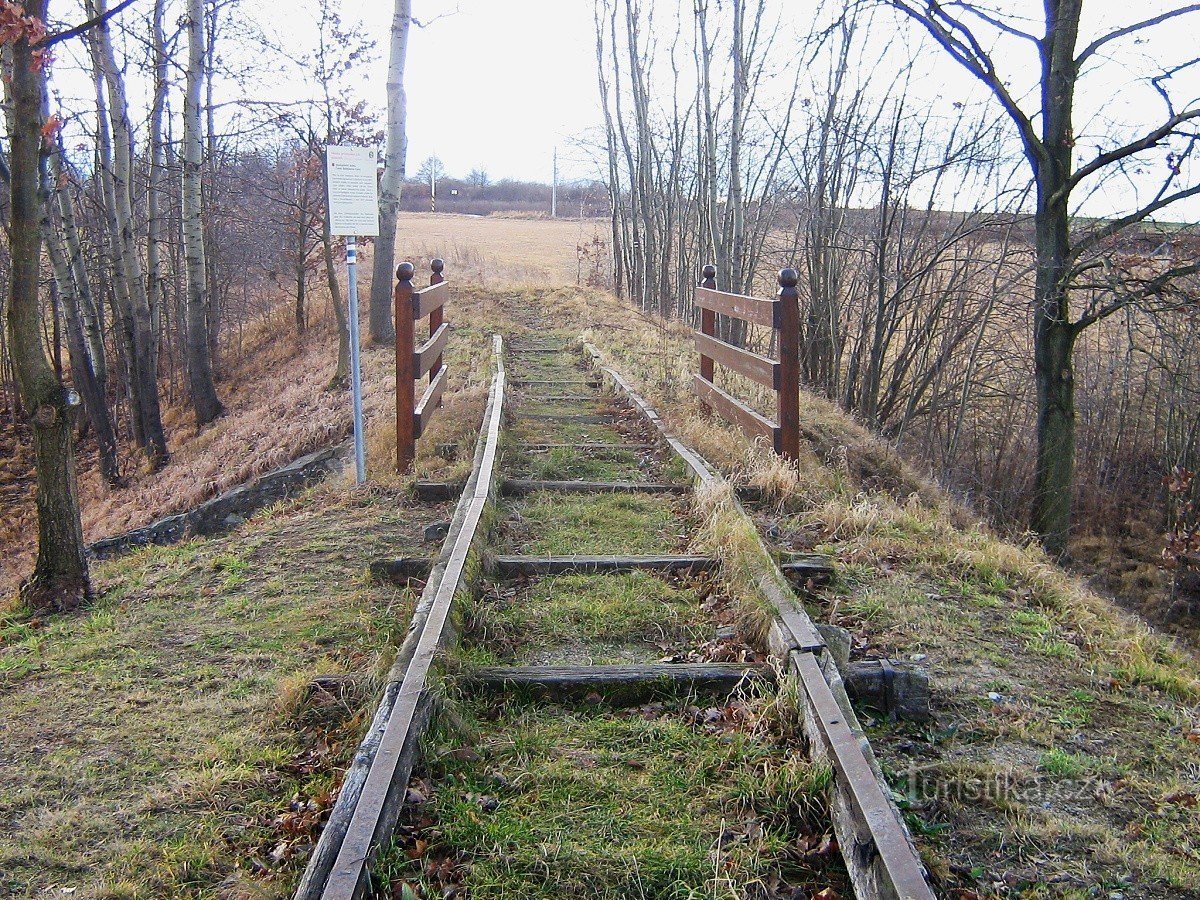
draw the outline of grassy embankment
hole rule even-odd
[[[332,802],[340,772],[356,748],[378,682],[411,618],[412,593],[373,582],[365,572],[370,559],[389,554],[436,552],[424,528],[450,516],[449,504],[422,506],[408,498],[408,482],[390,471],[394,423],[386,351],[372,351],[368,357],[369,486],[357,490],[343,475],[259,514],[227,536],[147,549],[93,567],[97,600],[77,616],[42,619],[9,605],[0,615],[0,699],[5,721],[0,737],[0,896],[29,897],[66,889],[76,897],[278,897],[288,896],[320,818]],[[211,492],[189,481],[208,469],[240,471],[238,437],[251,428],[246,454],[269,467],[276,452],[261,445],[279,439],[279,461],[344,427],[345,396],[321,393],[323,350],[286,341],[266,344],[257,385],[224,392],[232,411],[220,424],[179,448],[170,469],[133,487],[154,502],[121,501],[144,514],[188,506]],[[469,467],[492,366],[486,317],[463,297],[447,360],[454,373],[443,409],[420,449],[417,472],[453,476]]]

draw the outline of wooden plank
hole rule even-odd
[[[693,379],[695,390],[700,399],[721,416],[741,428],[751,440],[761,437],[769,441],[774,448],[777,425],[715,385],[696,374]]]
[[[442,502],[453,499],[462,493],[464,485],[460,482],[415,481],[414,486],[414,491],[417,499],[422,502]]]
[[[409,473],[415,457],[414,410],[415,395],[414,378],[412,370],[414,334],[414,321],[406,312],[413,306],[412,266],[404,262],[397,270],[404,278],[399,279],[394,291],[394,316],[396,335],[395,366],[396,382],[396,466],[398,474],[405,475]]]
[[[446,346],[449,332],[449,323],[444,323],[438,327],[427,341],[414,351],[413,358],[413,371],[415,379],[420,379],[431,371],[438,371],[433,368],[435,364],[439,362]]]
[[[796,554],[783,560],[780,565],[781,572],[790,577],[806,580],[810,579],[820,582],[826,581],[832,576],[834,569],[828,557],[812,554]]]
[[[658,663],[636,665],[483,667],[465,674],[461,682],[466,688],[493,692],[518,690],[544,698],[579,698],[601,693],[609,701],[618,700],[625,703],[637,703],[657,694],[687,692],[719,693],[726,696],[753,682],[774,682],[775,674],[772,667],[705,663],[688,663],[670,664]]]
[[[771,328],[775,327],[775,300],[765,300],[753,297],[723,292],[701,286],[695,290],[695,305],[703,309],[745,320],[751,323]]]
[[[623,573],[640,570],[663,572],[691,571],[696,572],[715,570],[719,565],[719,561],[711,557],[684,555],[603,556],[591,555],[548,556],[502,555],[496,557],[493,564],[495,575],[503,579],[521,575],[545,575],[569,573],[582,574]]]
[[[694,335],[696,349],[703,356],[711,359],[725,367],[735,371],[766,387],[777,390],[781,368],[780,362],[745,349],[736,347],[697,331]]]
[[[591,455],[600,456],[655,451],[663,449],[660,445],[647,443],[629,443],[611,444],[587,442],[573,444],[549,443],[534,443],[521,445],[516,449],[525,453],[543,453],[558,450],[575,450]]]
[[[614,414],[568,414],[546,413],[520,413],[519,418],[529,420],[558,422],[580,424],[607,424],[613,422],[616,417]]]
[[[412,301],[413,311],[413,319],[419,319],[429,315],[436,309],[443,307],[449,298],[449,281],[444,281],[437,284],[431,285],[414,292]]]
[[[786,459],[794,461],[799,457],[799,417],[800,328],[798,292],[796,287],[799,273],[789,267],[779,273],[779,289],[776,315],[778,330],[778,345],[781,364],[776,385],[777,395],[777,414],[779,429],[776,434],[774,450]]]
[[[524,496],[528,494],[543,491],[566,493],[659,493],[682,494],[688,493],[692,490],[691,485],[675,483],[598,482],[587,481],[504,479],[501,489],[504,496],[511,497]]]
[[[447,368],[444,364],[428,386],[414,412],[413,417],[415,438],[421,437],[424,433],[445,389]]]
[[[534,379],[514,378],[511,383],[515,387],[538,386],[562,386],[579,387],[588,386],[599,387],[600,383],[599,379],[589,378],[567,379]]]
[[[369,569],[373,577],[399,585],[405,585],[413,579],[426,579],[429,575],[433,566],[433,560],[427,557],[399,557],[375,560],[370,563]]]

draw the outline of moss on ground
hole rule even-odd
[[[667,496],[619,493],[579,495],[538,492],[506,507],[499,543],[500,552],[539,555],[595,554],[602,555],[637,555],[673,553],[686,550],[693,527],[685,501]]]

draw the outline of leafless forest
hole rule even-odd
[[[615,288],[648,313],[691,318],[690,289],[703,263],[716,264],[719,288],[744,293],[771,291],[778,267],[799,268],[804,330],[801,366],[806,383],[875,429],[993,520],[1020,533],[1037,507],[1039,383],[1036,378],[1038,202],[1013,125],[993,97],[936,106],[911,93],[924,54],[939,53],[939,28],[952,35],[952,49],[989,46],[1006,33],[967,4],[940,20],[921,3],[854,4],[794,45],[762,0],[679,8],[673,17],[632,0],[601,0],[595,14],[598,87],[604,100]],[[1195,269],[1200,240],[1189,226],[1172,221],[1167,205],[1194,193],[1180,177],[1196,139],[1172,101],[1171,61],[1146,73],[1156,77],[1165,127],[1135,147],[1123,133],[1087,135],[1098,148],[1116,147],[1088,175],[1115,179],[1148,172],[1155,191],[1113,219],[1071,218],[1070,231],[1079,248],[1070,279],[1075,420],[1072,547],[1103,567],[1138,544],[1151,562],[1180,567],[1174,590],[1186,584],[1196,548],[1192,483],[1200,434],[1200,357]],[[914,32],[902,30],[908,11],[918,19]],[[964,85],[975,81],[974,70],[957,72]],[[678,84],[666,97],[653,87]],[[922,41],[920,24],[936,29]]]

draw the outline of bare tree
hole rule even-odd
[[[1110,220],[1076,231],[1072,226],[1072,200],[1088,181],[1122,169],[1129,161],[1175,137],[1186,141],[1184,155],[1190,154],[1195,139],[1185,126],[1200,116],[1200,106],[1193,102],[1177,110],[1169,92],[1171,77],[1199,62],[1196,58],[1164,69],[1152,79],[1166,107],[1160,124],[1137,137],[1076,164],[1075,91],[1086,64],[1116,41],[1132,38],[1169,21],[1200,11],[1200,4],[1181,4],[1161,14],[1102,33],[1078,50],[1082,0],[1045,0],[1041,34],[1033,34],[982,4],[882,0],[924,28],[948,55],[984,84],[1015,127],[1036,187],[1035,235],[1036,279],[1034,291],[1034,357],[1037,392],[1037,453],[1032,525],[1050,554],[1061,557],[1066,551],[1071,528],[1076,436],[1074,357],[1076,341],[1086,328],[1132,303],[1168,302],[1173,279],[1200,271],[1200,264],[1186,263],[1142,278],[1114,263],[1111,240],[1174,202],[1200,193],[1200,185],[1180,186],[1181,168],[1173,164],[1152,199]],[[986,49],[997,39],[1018,40],[1034,47],[1039,63],[1037,101],[1024,103],[1010,88],[1010,76],[997,65],[998,57]],[[1071,308],[1072,290],[1097,273],[1110,275],[1102,295],[1075,316]]]

